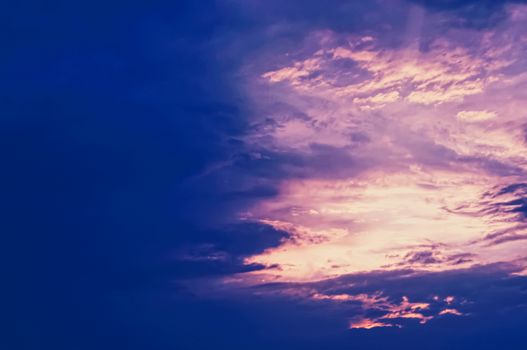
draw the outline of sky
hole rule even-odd
[[[524,349],[527,335],[527,91],[527,2],[519,0],[324,0],[257,0],[40,2],[29,0],[1,5],[0,104],[2,265],[4,269],[1,348],[17,350],[126,349],[136,350],[283,349]]]

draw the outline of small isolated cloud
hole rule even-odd
[[[457,113],[457,118],[464,121],[469,122],[477,122],[484,121],[496,118],[497,116],[496,112],[484,110],[482,111],[461,111]]]
[[[360,320],[350,322],[350,329],[370,329],[382,327],[393,327],[398,325],[387,323],[385,323],[369,319],[358,319]]]
[[[439,315],[451,315],[462,316],[463,314],[459,311],[456,309],[445,309],[441,311],[440,310]]]

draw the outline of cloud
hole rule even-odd
[[[262,77],[272,83],[285,82],[289,84],[295,89],[304,93],[323,96],[334,95],[338,97],[353,97],[353,102],[368,108],[395,102],[402,98],[409,102],[430,105],[463,100],[464,96],[482,93],[486,85],[495,80],[494,72],[508,65],[507,60],[494,60],[493,51],[483,47],[477,58],[462,46],[455,46],[443,39],[436,39],[429,47],[427,51],[417,51],[413,48],[403,47],[397,50],[384,50],[376,46],[376,42],[368,40],[365,45],[362,38],[348,39],[349,45],[319,51],[304,60],[294,62],[291,66],[264,73]],[[343,69],[333,63],[343,59],[350,59],[357,65],[355,69],[357,78],[345,85],[337,84],[333,77],[337,71],[344,73],[347,67]]]
[[[192,278],[208,276],[227,275],[275,267],[268,267],[258,264],[245,264],[244,259],[252,255],[261,253],[267,249],[278,246],[286,239],[293,239],[288,232],[279,230],[270,225],[254,223],[242,223],[207,231],[193,229],[194,237],[183,238],[178,244],[178,248],[165,259],[172,277],[185,278]]]
[[[350,322],[350,328],[355,329],[369,329],[383,327],[394,327],[395,325],[388,323],[384,323],[368,319],[361,319],[359,320]]]
[[[479,31],[452,25],[459,17],[439,12],[425,12],[405,1],[235,1],[128,3],[124,6],[94,1],[88,6],[71,2],[49,7],[12,5],[5,13],[2,101],[3,197],[3,230],[7,235],[6,265],[11,266],[6,283],[16,288],[8,293],[6,348],[101,349],[208,349],[212,347],[254,349],[393,348],[463,348],[464,344],[523,349],[514,339],[523,332],[525,279],[509,277],[523,268],[486,268],[452,272],[455,259],[462,266],[518,258],[525,250],[518,240],[481,247],[519,234],[511,230],[525,212],[519,191],[506,185],[523,183],[525,131],[523,96],[524,14],[521,7],[507,7],[506,16]],[[475,123],[459,123],[458,111],[494,111],[499,117]],[[402,326],[348,331],[349,323]],[[507,192],[503,198],[480,196],[483,191],[496,195],[495,187]],[[393,271],[370,271],[389,262]],[[398,269],[418,266],[438,273]],[[445,340],[444,333],[453,329],[455,334]],[[431,254],[423,246],[438,245]],[[475,318],[456,316],[454,310]]]
[[[462,316],[463,314],[457,310],[455,309],[445,309],[441,311],[440,311],[439,315],[451,315]]]
[[[461,120],[469,122],[474,122],[485,121],[491,119],[498,117],[497,116],[495,112],[487,111],[461,111],[457,113],[457,117]]]
[[[505,18],[482,32],[468,27],[452,27],[443,17],[452,15],[411,6],[405,9],[409,18],[402,42],[394,43],[372,33],[336,31],[328,27],[309,31],[298,45],[281,55],[261,53],[268,58],[265,65],[251,64],[247,78],[251,80],[248,91],[254,105],[254,125],[260,125],[265,119],[267,128],[255,128],[245,139],[246,144],[282,154],[288,153],[288,158],[276,159],[281,179],[275,196],[260,200],[244,212],[244,218],[279,223],[298,236],[305,235],[306,240],[284,241],[282,245],[246,259],[247,263],[282,266],[276,273],[253,273],[266,280],[313,280],[335,275],[380,268],[417,267],[437,271],[505,261],[515,261],[522,258],[522,199],[491,200],[486,195],[513,182],[522,182],[526,172],[524,121],[518,113],[524,101],[520,88],[526,80],[517,74],[525,64],[522,55],[525,32],[516,22],[523,6],[505,7]],[[423,18],[445,30],[431,32]],[[488,245],[501,232],[509,232],[496,245]],[[428,242],[438,245],[433,249],[418,248]]]
[[[331,314],[338,319],[347,320],[348,327],[345,322],[340,323],[342,332],[349,327],[354,332],[361,329],[375,332],[383,328],[391,328],[401,332],[407,329],[415,330],[416,325],[422,327],[421,332],[454,324],[456,318],[463,318],[469,323],[480,323],[484,320],[488,320],[500,308],[510,310],[511,314],[524,312],[522,308],[516,309],[517,301],[522,299],[525,277],[513,277],[509,274],[520,269],[512,265],[496,264],[436,273],[412,270],[376,271],[345,275],[313,282],[301,283],[280,283],[258,284],[234,292],[232,288],[224,288],[220,298],[244,298],[283,299],[290,303],[297,303],[305,308],[311,308],[313,313]],[[501,299],[502,295],[510,295],[512,300]],[[210,294],[204,288],[202,292],[205,296]],[[240,281],[230,281],[236,285]]]
[[[494,27],[507,18],[507,7],[516,4],[526,3],[524,0],[485,0],[481,1],[469,0],[449,0],[445,1],[437,0],[410,0],[432,11],[442,14],[444,19],[449,21],[452,26],[468,27],[472,28],[483,29]]]

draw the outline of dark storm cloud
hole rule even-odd
[[[191,236],[174,245],[178,247],[171,258],[167,258],[167,274],[172,277],[191,278],[207,276],[232,274],[263,269],[267,267],[256,264],[245,265],[243,259],[248,256],[263,252],[264,249],[278,246],[289,234],[266,225],[254,223],[228,225],[222,228],[204,230],[196,229],[190,232]]]
[[[413,264],[411,263],[428,264],[433,264],[441,262],[441,260],[440,260],[434,256],[434,252],[430,251],[423,251],[419,252],[413,252],[407,253],[405,257],[404,258],[408,263]]]
[[[442,12],[450,16],[448,20],[453,25],[472,27],[482,29],[494,26],[506,18],[505,5],[525,3],[524,0],[439,0],[409,0],[409,1],[422,6],[427,9],[434,12]]]
[[[286,178],[308,178],[312,177],[327,178],[344,178],[355,175],[360,172],[365,170],[374,165],[367,157],[357,157],[351,154],[349,147],[338,147],[322,144],[315,143],[308,145],[308,152],[296,152],[295,150],[285,151],[278,151],[263,149],[254,150],[250,153],[244,153],[238,154],[232,163],[232,168],[226,169],[227,173],[232,172],[244,174],[253,182],[257,179],[268,186],[260,189],[270,196],[274,194],[272,185],[276,181]],[[237,175],[242,179],[241,175]]]
[[[292,178],[308,178],[312,177],[327,178],[344,178],[355,175],[360,172],[365,170],[373,164],[365,157],[357,157],[351,154],[350,149],[346,147],[336,147],[328,145],[314,143],[309,145],[309,152],[272,152],[267,154],[267,159],[261,161],[263,167],[268,171],[272,171],[276,172],[277,176]],[[258,169],[257,162],[248,164],[253,169]],[[275,164],[268,168],[265,164]]]
[[[527,210],[527,186],[523,183],[516,183],[495,190],[494,193],[487,193],[485,197],[486,201],[484,211],[495,214],[504,213],[509,215],[512,214],[514,215],[508,219],[512,222],[517,224],[507,229],[502,229],[488,234],[480,240],[489,246],[498,245],[510,242],[525,240],[527,239],[527,234],[525,234]]]
[[[134,295],[138,294],[143,302],[159,291],[167,289],[174,279],[244,271],[261,267],[241,265],[242,256],[277,244],[283,233],[254,226],[237,227],[239,235],[223,229],[221,223],[232,216],[237,201],[272,195],[272,188],[257,187],[240,190],[237,186],[227,186],[214,174],[203,175],[211,165],[228,160],[241,147],[228,141],[243,133],[245,122],[236,104],[236,89],[224,79],[228,73],[215,58],[212,40],[230,20],[231,13],[222,13],[215,2],[121,2],[80,4],[65,2],[45,4],[30,1],[3,5],[2,15],[1,100],[2,197],[3,267],[9,267],[6,283],[15,288],[4,298],[10,302],[3,315],[8,321],[1,343],[7,349],[83,349],[124,347],[151,348],[156,344],[136,344],[120,335],[116,328],[127,327],[126,314],[134,308]],[[229,255],[229,261],[188,262],[169,258],[180,248],[192,245],[212,244],[216,255],[222,252]],[[112,317],[110,304],[120,303],[121,313]],[[114,300],[116,293],[124,297]]]
[[[483,9],[488,8],[498,8],[503,6],[507,4],[520,3],[524,3],[524,0],[410,0],[432,9],[441,10],[453,10],[470,7],[471,8],[482,7]]]
[[[245,2],[245,9],[249,11],[259,11],[260,15],[256,20],[267,25],[271,23],[278,23],[283,22],[285,26],[293,25],[301,27],[303,29],[325,29],[330,28],[339,31],[343,30],[352,32],[358,30],[377,24],[381,18],[384,20],[383,14],[389,11],[394,11],[398,14],[404,14],[405,9],[400,7],[398,1],[392,3],[375,0],[368,2],[337,0],[332,2],[331,7],[318,0],[310,0],[306,1],[296,0],[285,2],[274,0],[263,2],[255,0]],[[402,24],[400,16],[393,16],[384,24],[387,26],[394,24]],[[358,14],[367,14],[365,17]],[[384,8],[378,6],[384,4]]]
[[[397,264],[396,266],[406,267],[411,268],[416,268],[423,267],[429,265],[441,264],[452,265],[457,265],[473,261],[474,255],[470,253],[444,254],[439,251],[441,250],[422,250],[418,251],[411,251],[405,254],[403,261]]]

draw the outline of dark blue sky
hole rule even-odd
[[[253,63],[269,70],[277,67],[265,58],[289,50],[304,54],[298,45],[310,31],[330,30],[336,33],[353,33],[388,21],[394,28],[405,27],[407,19],[398,12],[388,18],[378,4],[339,0],[331,1],[128,1],[56,2],[19,1],[1,5],[0,95],[1,203],[2,261],[5,270],[0,347],[7,350],[177,349],[526,349],[527,279],[516,273],[522,270],[509,262],[479,263],[452,270],[429,270],[408,276],[407,269],[344,274],[319,281],[294,281],[227,288],[218,280],[282,267],[244,260],[290,240],[294,232],[256,220],[238,220],[239,214],[258,202],[278,198],[283,179],[338,178],[356,174],[340,166],[348,161],[368,169],[368,160],[357,161],[329,145],[312,144],[309,155],[248,142],[247,135],[273,124],[272,116],[260,123],[248,116],[263,111],[251,103],[242,72]],[[350,318],[365,311],[353,300],[337,306],[330,301],[291,297],[308,289],[327,295],[383,294],[393,307],[406,295],[411,301],[429,299],[432,295],[455,296],[464,317],[442,316],[423,324],[402,317],[403,326],[352,330],[347,327]],[[500,1],[416,1],[400,2],[452,20],[451,26],[481,31],[498,26],[505,21],[507,3]],[[401,37],[386,35],[385,48],[400,46]],[[525,204],[524,193],[509,187],[504,190]],[[438,304],[426,311],[435,315],[448,305]],[[515,210],[524,216],[526,206],[513,203]],[[378,27],[377,36],[391,30]],[[429,253],[411,256],[418,260]]]

